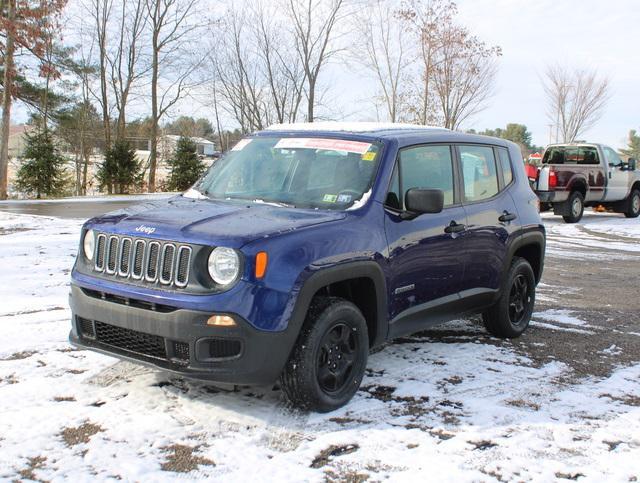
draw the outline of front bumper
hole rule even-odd
[[[212,313],[195,310],[167,307],[158,310],[143,305],[134,307],[135,302],[117,297],[103,299],[100,294],[71,284],[70,303],[72,311],[72,328],[69,338],[74,345],[194,378],[236,384],[266,384],[275,382],[287,361],[297,335],[291,327],[282,331],[272,332],[258,330],[236,314],[226,314],[233,316],[237,323],[236,327],[208,327],[206,322]]]

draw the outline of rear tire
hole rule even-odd
[[[339,408],[348,403],[360,386],[365,371],[369,349],[369,341],[366,321],[359,309],[352,303],[338,297],[315,297],[312,302],[299,338],[280,378],[282,389],[288,400],[297,408],[322,412],[328,412]]]
[[[637,218],[640,214],[640,190],[634,189],[631,193],[627,199],[626,204],[626,209],[624,213],[626,218]]]
[[[527,260],[514,256],[508,273],[506,282],[499,300],[483,314],[483,321],[486,328],[492,335],[501,338],[514,338],[519,336],[525,331],[529,324],[535,303],[535,278],[533,270]]]
[[[583,215],[584,211],[584,198],[582,194],[577,191],[573,191],[570,195],[568,201],[569,214],[562,217],[566,223],[576,223],[580,221]]]

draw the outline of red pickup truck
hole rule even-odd
[[[636,160],[630,159],[624,163],[614,149],[601,144],[585,143],[571,144],[554,144],[547,147],[542,158],[542,166],[529,175],[532,186],[539,198],[543,208],[553,209],[554,214],[563,216],[566,223],[576,223],[582,218],[585,207],[601,205],[610,210],[625,214],[629,219],[640,216],[640,171],[636,170]]]

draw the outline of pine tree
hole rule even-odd
[[[25,133],[26,141],[26,146],[22,157],[23,163],[17,173],[16,188],[21,191],[31,194],[35,194],[39,200],[42,195],[51,196],[64,196],[70,182],[64,168],[65,160],[55,145],[51,132],[47,130],[39,130],[32,134]]]
[[[626,149],[620,149],[621,153],[628,157],[633,159],[640,160],[640,135],[637,135],[636,130],[630,130],[628,140],[628,145]]]
[[[97,176],[99,183],[101,189],[107,188],[109,194],[115,193],[120,194],[128,193],[132,187],[140,184],[142,179],[141,167],[136,157],[135,151],[128,141],[121,140],[117,140],[111,148],[107,150],[104,161],[100,166],[98,170]]]
[[[198,157],[196,151],[196,144],[186,137],[180,137],[177,143],[176,149],[172,158],[168,162],[171,170],[168,182],[168,189],[172,191],[185,191],[196,182],[205,170],[205,165]]]

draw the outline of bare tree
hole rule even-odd
[[[159,121],[168,111],[194,87],[193,74],[199,68],[202,57],[189,48],[195,44],[195,34],[204,24],[197,16],[203,14],[199,8],[199,0],[146,0],[146,9],[150,28],[151,42],[151,98],[152,120],[148,186],[150,193],[156,190],[156,175],[158,152]]]
[[[254,35],[257,53],[260,63],[262,74],[266,81],[271,98],[270,103],[275,111],[276,119],[279,123],[290,122],[295,122],[304,93],[305,74],[301,67],[299,58],[295,55],[291,55],[289,47],[290,38],[286,37],[286,29],[282,21],[278,19],[277,5],[259,1],[254,8],[252,22],[255,27]]]
[[[600,78],[595,70],[576,69],[572,70],[560,65],[550,65],[545,72],[544,87],[549,105],[549,118],[555,123],[560,132],[563,142],[573,142],[583,133],[592,127],[602,117],[606,105],[610,97],[609,80],[605,78]]]
[[[115,100],[115,105],[118,115],[116,123],[116,134],[118,140],[125,136],[126,119],[126,108],[135,83],[141,79],[148,71],[148,67],[146,68],[141,65],[142,38],[147,21],[146,17],[145,0],[130,0],[121,2],[119,24],[117,40],[112,53],[107,53],[106,57],[110,70],[110,81]]]
[[[458,129],[462,123],[482,110],[486,108],[486,101],[493,95],[495,78],[497,70],[495,58],[501,54],[500,47],[487,47],[485,43],[473,36],[464,28],[451,24],[443,26],[442,33],[442,43],[435,53],[435,60],[432,71],[433,85],[438,99],[444,127],[451,129]]]
[[[401,13],[396,7],[397,2],[390,0],[375,0],[355,18],[359,26],[357,47],[353,53],[354,59],[365,67],[374,77],[390,122],[398,122],[404,115],[404,103],[406,95],[405,90],[410,73],[409,69],[413,59],[408,44],[409,40],[407,31],[399,20]]]
[[[109,148],[111,144],[111,127],[110,104],[108,92],[109,86],[109,82],[107,69],[108,65],[108,28],[113,6],[113,0],[90,0],[89,8],[89,12],[95,27],[95,42],[97,43],[98,59],[98,66],[100,82],[99,94],[95,95],[102,110],[102,118],[104,131],[105,149]]]
[[[403,5],[399,13],[403,26],[413,33],[418,48],[417,56],[419,60],[419,65],[417,79],[414,83],[414,95],[415,101],[412,109],[416,123],[426,125],[441,122],[441,116],[437,115],[437,96],[433,87],[433,72],[438,60],[437,53],[443,46],[443,25],[451,25],[457,12],[456,4],[449,0],[407,0]]]
[[[345,12],[345,0],[287,0],[287,7],[286,14],[294,32],[295,48],[301,62],[305,77],[307,105],[307,122],[313,122],[315,117],[314,109],[317,101],[316,95],[319,76],[322,69],[330,58],[336,54],[338,50],[332,45],[337,31],[336,27],[342,19]]]

